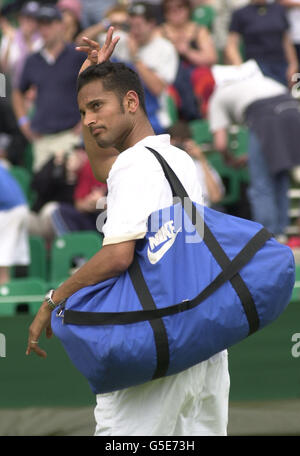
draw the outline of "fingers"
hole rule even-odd
[[[115,37],[113,40],[114,27],[110,26],[112,27],[109,27],[106,37],[105,43],[103,47],[104,47],[108,50],[106,51],[111,51],[110,54],[113,51],[118,41],[119,41],[120,37]]]
[[[38,312],[29,328],[26,355],[28,355],[33,351],[39,356],[43,358],[47,356],[46,352],[39,347],[39,338],[45,328],[46,332],[46,336],[50,338],[52,334],[51,325],[51,312],[46,301],[41,306]]]
[[[100,50],[100,46],[99,43],[86,37],[83,37],[82,39],[84,42],[86,46],[83,46],[84,47],[88,47],[89,49],[93,49]],[[82,46],[78,46],[81,47],[83,47]]]
[[[121,37],[117,37],[113,38],[114,27],[110,27],[107,32],[105,42],[101,49],[99,43],[90,39],[87,37],[83,37],[82,40],[84,43],[84,45],[78,46],[76,48],[77,51],[87,53],[88,57],[87,58],[87,64],[84,64],[80,71],[80,73],[88,66],[91,64],[99,64],[109,60],[120,38]]]
[[[45,351],[40,348],[38,344],[38,340],[30,339],[29,338],[26,353],[27,357],[32,351],[36,353],[39,357],[46,358],[47,355]]]
[[[115,37],[112,41],[111,39],[109,40],[107,39],[105,43],[101,49],[98,56],[98,63],[102,63],[109,60],[109,59],[113,53],[115,48],[117,44],[120,39],[120,37]]]
[[[90,52],[90,47],[88,46],[78,46],[77,45],[76,50],[82,52],[86,52],[86,53]]]
[[[117,44],[120,39],[120,37],[115,37],[111,43],[110,44],[108,48],[108,50],[110,54],[110,56],[113,52]]]
[[[112,39],[114,31],[114,27],[110,26],[107,32],[105,43],[105,46],[108,47],[109,47],[112,42]]]

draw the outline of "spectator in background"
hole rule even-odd
[[[249,201],[251,206],[253,219],[263,225],[280,240],[284,240],[285,232],[288,222],[289,200],[288,196],[289,182],[289,170],[300,163],[299,141],[300,129],[300,115],[298,102],[289,93],[287,88],[273,79],[264,76],[254,59],[238,66],[227,66],[217,65],[213,67],[213,72],[216,83],[216,88],[210,101],[209,114],[209,120],[210,128],[214,136],[214,143],[215,149],[221,152],[229,166],[241,167],[246,158],[234,158],[228,150],[227,129],[233,123],[239,124],[246,123],[249,130],[248,161],[250,179],[249,192]]]
[[[64,42],[64,26],[61,13],[55,6],[45,6],[40,8],[38,17],[39,23],[39,29],[45,44],[41,51],[30,56],[26,61],[18,87],[13,92],[13,106],[20,128],[28,140],[33,143],[33,170],[38,171],[53,155],[54,151],[58,150],[63,153],[79,142],[80,128],[80,117],[77,106],[76,95],[76,87],[77,79],[75,70],[80,68],[84,59],[83,55],[75,50],[75,45]],[[25,103],[25,92],[32,86],[36,88],[36,96],[34,113],[32,119],[29,119]]]
[[[31,53],[39,51],[42,47],[43,41],[39,33],[38,28],[37,16],[39,8],[38,2],[31,1],[33,2],[26,3],[21,9],[18,16],[18,27],[16,28],[11,25],[5,17],[0,17],[0,27],[3,35],[1,40],[0,51],[0,63],[2,71],[8,76],[9,76],[13,87],[17,86],[21,75],[26,58]]]
[[[214,41],[217,49],[219,53],[219,57],[220,63],[224,61],[224,50],[226,46],[227,42],[229,28],[233,11],[236,9],[241,8],[245,6],[250,3],[250,0],[212,0],[213,6],[215,12],[214,21],[212,27],[212,32]]]
[[[18,183],[0,161],[0,231],[1,235],[0,240],[0,286],[10,280],[10,267],[17,265],[28,266],[30,259],[30,255],[27,225],[29,211],[27,205],[26,199]]]
[[[96,222],[100,212],[99,208],[97,208],[97,203],[99,199],[106,195],[107,191],[107,185],[100,182],[94,177],[90,163],[85,155],[85,160],[78,173],[78,179],[74,191],[72,204],[68,203],[62,203],[58,205],[56,209],[52,214],[51,219],[56,235],[59,236],[71,231],[93,231],[97,229]]]
[[[116,5],[119,2],[116,0],[107,0],[103,1],[95,0],[80,0],[82,6],[82,10],[81,25],[83,29],[87,28],[93,25],[102,21],[108,9],[109,9]]]
[[[29,229],[31,235],[37,235],[43,237],[46,241],[51,243],[56,234],[51,222],[51,218],[53,213],[61,203],[73,205],[73,196],[75,188],[77,184],[78,174],[85,160],[85,154],[79,144],[67,153],[63,153],[59,152],[46,163],[39,172],[35,173],[32,180],[32,188],[36,194],[36,198],[31,211]]]
[[[145,0],[144,3],[146,3],[150,5],[153,11],[153,13],[155,16],[157,24],[158,24],[162,23],[164,19],[163,15],[162,0]],[[120,3],[128,4],[128,6],[131,6],[135,4],[141,2],[138,0],[126,0]]]
[[[105,16],[102,21],[82,31],[77,38],[76,41],[78,45],[82,44],[82,38],[85,37],[89,38],[89,39],[98,41],[101,46],[104,44],[106,37],[106,33],[109,27],[113,26],[116,34],[121,37],[122,45],[126,37],[129,30],[129,17],[127,7],[122,5],[118,5],[113,7],[106,12]],[[116,58],[123,61],[123,55],[119,52],[120,46],[120,41],[118,44],[118,49],[116,49]],[[125,50],[125,59],[128,59],[128,52]],[[126,41],[125,43],[125,48],[126,50]]]
[[[66,42],[74,42],[77,38],[81,31],[81,22],[82,6],[80,0],[58,0],[57,6],[62,13],[63,21],[65,29],[65,35],[64,37]]]
[[[299,66],[300,58],[300,0],[280,0],[279,3],[286,8],[288,21],[289,21],[290,28],[289,32],[291,40],[296,50],[298,61],[298,73],[300,70]]]
[[[135,2],[127,9],[121,6],[114,7],[107,12],[106,20],[82,32],[81,37],[85,36],[91,39],[97,40],[102,47],[105,39],[105,33],[110,25],[115,26],[115,34],[120,37],[118,44],[115,50],[113,60],[125,63],[134,67],[139,74],[144,87],[147,112],[151,123],[154,129],[157,134],[164,133],[171,124],[171,121],[167,106],[168,88],[175,80],[178,69],[178,56],[174,47],[169,41],[157,35],[157,25],[155,11],[150,4],[143,2]]]
[[[0,14],[5,16],[8,15],[13,14],[21,9],[28,0],[6,0],[5,3],[4,2],[5,1],[1,1],[1,4],[2,8],[0,10]],[[56,4],[58,0],[38,0],[39,5],[48,4]],[[2,6],[3,2],[4,3],[4,5]]]
[[[276,2],[269,3],[267,0],[252,0],[250,4],[243,8],[234,11],[232,18],[226,51],[226,55],[229,64],[237,65],[242,63],[243,60],[254,59],[258,64],[265,75],[275,79],[282,84],[291,86],[292,78],[293,74],[297,72],[298,68],[298,62],[296,53],[289,36],[289,26],[284,7]],[[241,53],[241,40],[243,40],[244,50],[244,59]]]
[[[192,135],[188,123],[184,121],[179,121],[172,126],[169,130],[171,137],[171,144],[187,152],[194,161],[197,171],[199,182],[203,192],[204,205],[209,206],[219,203],[224,196],[224,187],[221,178],[217,172],[208,162],[200,146],[192,139]]]
[[[151,5],[142,2],[133,4],[129,10],[130,22],[130,30],[127,42],[129,57],[129,62],[133,64],[142,81],[145,91],[147,112],[152,126],[156,134],[164,133],[171,124],[171,120],[169,114],[167,104],[168,88],[175,80],[178,70],[179,59],[175,48],[171,42],[163,37],[157,35],[157,28],[156,17]]]
[[[180,70],[174,85],[178,92],[183,104],[186,91],[186,81],[191,82],[193,89],[198,101],[199,111],[199,115],[205,116],[207,111],[207,102],[213,90],[213,79],[209,67],[217,62],[217,56],[211,36],[207,28],[199,25],[190,19],[192,11],[192,7],[189,0],[164,0],[163,5],[165,21],[160,27],[160,31],[163,36],[171,41],[175,47],[180,57]]]
[[[129,17],[129,32],[119,33],[118,30],[116,34],[120,37],[113,60],[121,61],[133,67],[138,73],[142,81],[145,92],[146,104],[147,112],[152,126],[157,134],[164,133],[171,124],[171,121],[167,106],[168,88],[175,80],[178,69],[178,56],[174,47],[168,40],[158,35],[157,30],[156,17],[150,4],[142,2],[135,3],[128,9]]]

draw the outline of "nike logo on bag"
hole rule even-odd
[[[179,232],[181,232],[183,228],[179,228],[176,232],[175,230],[173,221],[169,221],[164,224],[158,231],[155,235],[149,238],[149,245],[147,253],[149,260],[151,264],[156,264],[166,253],[170,249],[174,243]],[[161,246],[158,250],[154,251],[155,248],[159,247]]]

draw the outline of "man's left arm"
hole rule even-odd
[[[54,303],[58,303],[66,299],[81,289],[120,275],[128,269],[134,258],[135,240],[114,244],[106,245],[98,252],[75,273],[57,288],[52,295],[52,299]],[[51,320],[51,310],[46,300],[40,308],[29,329],[28,343],[26,353],[28,356],[32,350],[38,355],[42,357],[46,357],[46,352],[39,347],[38,342],[39,338],[45,329],[47,337],[51,337],[52,333],[50,324]]]

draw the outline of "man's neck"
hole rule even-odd
[[[122,152],[131,147],[132,147],[146,137],[155,135],[154,131],[151,125],[147,119],[146,123],[145,121],[138,123],[135,124],[131,130],[124,139],[123,137],[122,139],[122,143],[116,147],[119,152]]]

